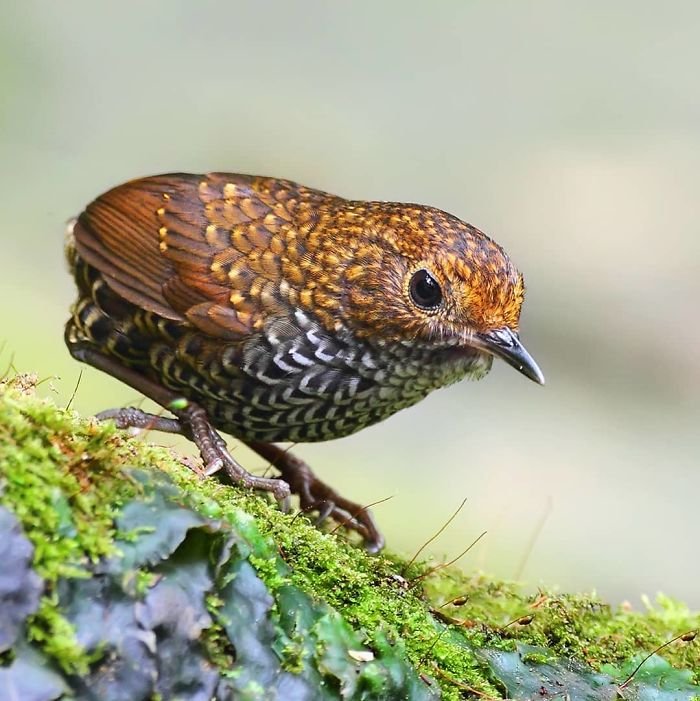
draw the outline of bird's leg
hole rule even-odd
[[[132,428],[158,431],[182,435],[192,440],[191,434],[179,419],[162,416],[144,411],[135,407],[124,407],[101,411],[94,417],[100,421],[112,420],[118,429],[127,429]],[[182,461],[200,476],[208,476],[220,470],[222,466],[221,461],[217,455],[212,466],[206,468],[207,462],[205,461],[205,469],[201,470],[187,461]]]
[[[344,498],[329,486],[317,478],[306,463],[275,444],[252,441],[246,444],[281,472],[282,479],[289,484],[292,492],[299,495],[301,510],[306,511],[316,510],[319,514],[317,521],[319,523],[330,517],[340,524],[360,534],[364,541],[366,549],[370,552],[377,552],[384,546],[384,538],[378,530],[370,511],[365,507]]]
[[[157,416],[132,407],[104,412],[97,417],[115,419],[119,428],[137,427],[182,434],[191,439],[197,446],[204,462],[206,474],[213,474],[222,469],[233,483],[254,489],[271,492],[276,499],[286,504],[291,489],[283,480],[261,478],[250,474],[230,455],[225,442],[212,426],[204,409],[196,403],[186,401],[181,409],[182,398],[176,393],[124,366],[113,359],[85,346],[75,347],[70,350],[74,357],[95,367],[122,381],[172,412],[178,419]]]
[[[179,419],[169,418],[146,412],[140,409],[133,407],[125,407],[106,410],[99,413],[94,416],[100,421],[113,420],[117,428],[122,429],[133,428],[153,430],[170,433],[185,435],[185,429]]]

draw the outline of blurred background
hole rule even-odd
[[[487,379],[436,392],[419,405],[345,440],[297,448],[329,483],[364,503],[395,495],[374,510],[392,549],[411,554],[440,527],[465,496],[469,501],[448,530],[430,548],[435,557],[454,556],[484,529],[489,533],[462,561],[462,567],[572,590],[594,589],[614,603],[664,591],[700,608],[700,351],[700,91],[698,87],[700,5],[695,2],[464,2],[184,2],[3,1],[0,31],[0,364],[54,378],[40,389],[66,404],[81,371],[62,345],[63,324],[75,293],[62,254],[64,223],[96,195],[125,179],[158,172],[223,170],[279,176],[354,198],[413,201],[441,207],[485,230],[503,245],[525,275],[528,291],[521,326],[523,339],[548,378],[542,389],[499,362]],[[88,367],[72,405],[85,414],[137,400],[134,391]],[[249,469],[263,468],[261,460],[235,449]],[[174,438],[152,433],[151,438],[170,446]]]

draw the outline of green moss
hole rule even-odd
[[[125,480],[119,467],[125,456],[133,451],[111,427],[77,420],[74,413],[58,409],[49,402],[39,400],[31,394],[32,378],[20,377],[14,381],[0,383],[0,463],[2,470],[0,502],[11,507],[34,546],[34,569],[45,581],[46,590],[39,611],[30,619],[29,638],[43,644],[47,652],[56,658],[66,671],[79,671],[86,668],[88,661],[81,653],[70,626],[57,610],[53,586],[59,578],[80,578],[89,576],[85,565],[113,553],[113,513],[115,508],[134,491],[131,484]]]
[[[56,659],[64,671],[77,674],[86,673],[90,660],[76,640],[73,627],[58,611],[58,603],[53,595],[47,594],[42,598],[38,611],[29,619],[28,628],[28,635],[29,639],[39,643],[47,655]]]
[[[136,571],[134,574],[134,579],[131,584],[134,592],[138,597],[143,597],[152,586],[157,582],[158,578],[155,573],[144,571]]]
[[[479,649],[513,650],[519,642],[546,650],[527,652],[528,661],[543,664],[558,656],[580,660],[593,668],[622,669],[682,631],[700,628],[700,617],[677,602],[661,597],[644,612],[613,610],[595,597],[544,591],[525,596],[517,585],[491,579],[479,574],[467,575],[452,567],[429,573],[426,563],[415,563],[403,577],[404,560],[392,555],[371,557],[344,541],[342,534],[321,533],[302,516],[282,513],[266,498],[210,480],[200,479],[165,451],[136,441],[108,426],[86,421],[35,396],[26,378],[0,384],[0,502],[11,506],[35,546],[34,567],[47,583],[40,609],[30,620],[30,636],[65,669],[80,672],[91,662],[78,646],[69,624],[58,612],[53,584],[60,578],[88,577],[88,565],[114,553],[114,513],[142,491],[142,485],[130,477],[124,466],[164,470],[182,491],[188,504],[206,517],[231,522],[244,539],[238,545],[273,596],[291,585],[335,609],[361,637],[363,645],[378,651],[395,644],[420,672],[437,679],[445,699],[463,699],[465,691],[498,698],[502,694]],[[219,622],[204,630],[201,639],[210,660],[222,669],[230,669],[236,655]],[[676,667],[698,670],[698,643],[677,643],[663,650],[662,656]],[[287,638],[279,653],[286,670],[298,672],[304,667],[305,641]],[[144,594],[155,581],[150,573],[136,573],[134,590]],[[207,598],[207,607],[215,621],[223,603],[216,597]],[[456,607],[449,601],[466,596],[466,603]]]
[[[288,671],[299,675],[304,669],[303,660],[304,662],[304,648],[303,641],[299,636],[295,636],[295,638],[289,641],[283,648],[281,652],[283,668]]]
[[[543,590],[531,595],[523,595],[518,584],[490,580],[482,575],[466,576],[455,569],[427,582],[426,593],[429,599],[447,601],[459,595],[467,595],[467,603],[460,607],[446,606],[440,610],[450,615],[455,624],[470,627],[479,626],[500,637],[502,641],[511,640],[546,648],[555,654],[580,660],[599,670],[604,663],[621,664],[643,651],[650,652],[683,631],[700,629],[700,614],[691,613],[685,605],[661,595],[655,605],[646,600],[646,611],[633,611],[627,606],[615,610],[594,595],[580,594],[575,595]],[[698,670],[698,683],[700,676],[698,645],[679,642],[664,650],[662,655],[675,666]],[[527,626],[517,625],[517,619],[525,616],[533,618]],[[492,645],[499,647],[498,640],[491,637]]]
[[[208,611],[212,616],[214,623],[207,628],[203,629],[201,636],[201,640],[207,652],[208,659],[221,670],[230,670],[233,666],[235,662],[235,651],[222,627],[216,622],[224,602],[219,596],[211,594],[206,597],[206,606]]]
[[[486,694],[497,696],[498,691],[489,680],[484,665],[465,645],[440,635],[440,628],[428,613],[427,604],[421,589],[413,589],[397,574],[395,561],[386,556],[371,557],[332,534],[322,533],[305,519],[293,514],[283,514],[266,500],[212,481],[198,484],[197,492],[190,491],[195,477],[177,464],[163,466],[180,487],[187,490],[194,505],[217,517],[232,521],[244,534],[248,526],[249,540],[258,546],[250,558],[261,578],[273,593],[285,584],[291,584],[338,610],[350,625],[365,632],[367,645],[376,646],[380,639],[405,640],[407,657],[423,672],[433,675],[435,663],[452,675]],[[482,645],[488,637],[475,630],[466,635],[467,642]],[[443,691],[445,699],[460,698],[461,691],[446,685]],[[278,568],[276,554],[289,568],[283,572]]]

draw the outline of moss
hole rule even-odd
[[[231,521],[244,531],[251,522],[263,536],[270,536],[277,552],[288,567],[288,572],[280,572],[265,541],[251,559],[260,577],[273,592],[288,582],[337,609],[352,626],[364,632],[368,646],[376,645],[379,638],[386,637],[390,640],[405,639],[407,656],[422,671],[432,676],[434,662],[439,662],[441,668],[484,693],[497,696],[499,692],[488,679],[482,662],[474,654],[467,654],[464,644],[456,644],[441,636],[435,622],[427,613],[427,603],[420,589],[413,589],[396,571],[396,563],[388,557],[371,557],[332,534],[322,533],[306,520],[295,515],[282,513],[264,499],[212,481],[205,484],[199,483],[196,493],[189,492],[192,501],[213,516]],[[173,463],[164,467],[183,489],[191,489],[194,478],[188,471]],[[481,646],[487,638],[479,631],[471,631],[469,641]],[[446,685],[444,698],[461,698],[461,692]]]
[[[247,550],[248,560],[273,596],[291,585],[335,609],[373,651],[397,645],[420,673],[436,678],[445,699],[460,699],[467,693],[499,698],[500,688],[479,649],[513,650],[520,643],[543,649],[527,652],[527,660],[543,664],[552,656],[577,659],[595,668],[620,669],[683,631],[700,628],[700,617],[678,602],[662,597],[645,611],[613,610],[593,595],[572,595],[543,590],[526,596],[517,585],[476,574],[468,575],[451,566],[431,573],[426,563],[414,563],[403,577],[406,562],[393,554],[371,557],[345,541],[343,535],[318,531],[303,516],[282,513],[266,498],[210,480],[202,480],[163,449],[148,446],[93,420],[86,420],[35,396],[26,377],[0,383],[0,463],[2,470],[0,501],[13,509],[35,547],[34,567],[47,584],[40,608],[30,621],[29,636],[66,670],[80,673],[90,662],[57,607],[54,586],[58,579],[89,577],[89,565],[114,554],[114,514],[143,487],[124,467],[160,468],[182,490],[188,505],[207,517],[229,522],[246,538],[236,546]],[[219,622],[203,630],[201,639],[210,660],[222,669],[230,669],[236,655]],[[663,650],[663,657],[677,667],[698,670],[698,643],[677,643]],[[291,637],[279,652],[286,670],[298,672],[303,668],[304,642]],[[155,583],[152,573],[136,573],[135,590],[143,594]],[[207,607],[215,621],[223,603],[216,597],[207,597]]]
[[[31,379],[24,376],[12,382],[0,383],[0,463],[3,467],[0,502],[9,505],[21,522],[34,546],[34,569],[45,581],[46,591],[39,610],[29,621],[29,637],[43,644],[47,652],[56,658],[65,670],[78,672],[86,668],[88,660],[82,656],[71,627],[57,610],[53,587],[58,578],[78,578],[90,576],[84,566],[112,553],[113,547],[113,509],[133,491],[118,467],[125,454],[132,451],[115,432],[113,428],[92,422],[79,422],[73,413],[58,409],[50,403],[36,399],[31,393]]]
[[[532,595],[523,595],[518,584],[490,580],[482,575],[466,576],[455,569],[426,584],[426,594],[429,599],[447,601],[459,595],[467,595],[467,602],[461,607],[446,606],[441,610],[450,613],[455,624],[467,627],[481,627],[500,637],[502,641],[511,640],[546,648],[555,654],[581,660],[598,670],[605,663],[620,664],[643,652],[649,653],[681,632],[700,628],[700,615],[692,612],[683,604],[660,594],[655,604],[646,600],[646,611],[635,611],[626,606],[614,609],[592,594],[566,594],[542,589]],[[700,673],[698,645],[680,642],[664,650],[662,655],[675,666],[695,669],[700,683]],[[526,625],[517,625],[521,617],[532,620]],[[498,640],[492,638],[493,646],[499,646]]]
[[[281,651],[282,657],[282,663],[285,670],[297,674],[303,672],[303,663],[304,649],[303,642],[300,637],[296,637],[287,643]]]
[[[220,625],[215,624],[202,630],[201,640],[207,652],[207,657],[214,665],[223,670],[230,669],[233,665],[235,661],[235,651]],[[221,606],[221,601],[214,597],[209,597],[207,601],[207,608],[215,617]]]
[[[85,673],[89,666],[90,660],[76,640],[73,627],[59,612],[57,599],[48,592],[42,599],[38,611],[29,619],[28,628],[28,639],[38,642],[46,654],[56,660],[64,671],[78,674]]]

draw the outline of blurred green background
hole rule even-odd
[[[98,193],[131,177],[159,172],[223,170],[282,176],[353,198],[418,201],[451,211],[495,236],[525,273],[528,288],[521,334],[549,382],[541,389],[500,363],[486,380],[439,391],[414,408],[345,440],[297,448],[327,481],[364,503],[395,495],[375,510],[392,548],[411,553],[439,527],[465,496],[470,500],[450,528],[431,548],[434,555],[455,555],[483,529],[487,535],[462,566],[578,590],[594,588],[615,602],[662,590],[700,607],[700,469],[700,323],[700,92],[698,88],[700,4],[689,2],[399,2],[48,2],[3,0],[0,29],[0,338],[0,372],[13,359],[17,369],[57,377],[41,389],[66,403],[81,370],[64,349],[61,330],[74,294],[62,255],[64,223]],[[136,393],[94,370],[86,368],[73,406],[86,413],[133,401]],[[235,449],[251,470],[262,461]],[[153,433],[152,438],[170,446],[173,438]]]

